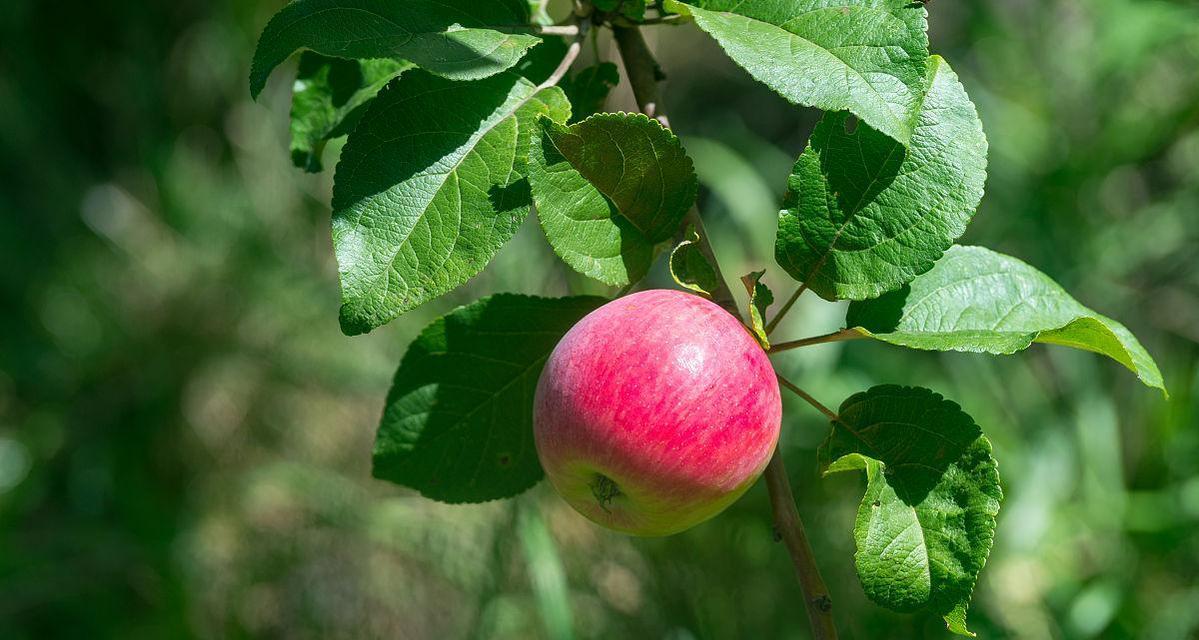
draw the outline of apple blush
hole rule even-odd
[[[706,299],[676,290],[650,290],[616,299],[586,316],[565,335],[549,357],[537,387],[534,414],[535,443],[543,468],[556,491],[579,513],[605,527],[634,535],[661,536],[681,532],[718,514],[744,493],[764,470],[776,446],[781,422],[781,397],[775,373],[762,348],[733,315]]]

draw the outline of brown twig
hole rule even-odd
[[[819,344],[841,341],[860,339],[867,337],[857,331],[852,329],[843,329],[827,334],[798,340],[772,344],[769,350],[769,354],[774,354],[798,348]]]
[[[838,637],[831,613],[832,602],[820,574],[797,509],[780,451],[777,447],[764,473],[772,506],[776,534],[785,545],[792,559],[804,598],[814,636],[817,640],[834,640]],[[615,39],[640,111],[669,127],[669,122],[661,108],[658,82],[664,77],[638,27],[613,26]],[[731,302],[734,298],[719,268],[697,209],[692,207],[683,223],[693,225],[700,237],[699,248],[711,262],[718,279],[717,291],[713,292],[714,298]],[[734,304],[731,312],[741,317]]]
[[[801,284],[768,324],[766,328],[767,335],[771,334],[802,295],[807,289],[807,284]]]
[[[839,416],[834,412],[805,391],[785,378],[776,374],[780,384],[808,403],[822,413],[832,421],[839,421]]]

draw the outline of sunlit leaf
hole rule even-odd
[[[357,59],[391,58],[408,60],[427,70],[452,79],[469,80],[491,76],[513,66],[540,39],[528,34],[502,32],[528,27],[528,5],[521,0],[403,0],[294,0],[273,17],[262,33],[254,57],[250,76],[251,94],[257,98],[273,69],[301,48],[328,56]]]
[[[974,586],[990,552],[995,533],[996,517],[1003,497],[996,464],[991,455],[991,445],[974,422],[958,405],[927,389],[885,385],[851,396],[841,405],[831,433],[818,451],[825,473],[858,469],[866,471],[868,483],[854,526],[856,569],[866,594],[879,604],[898,611],[928,610],[944,617],[951,632],[970,636],[965,619]]]
[[[715,38],[728,55],[757,79],[792,102],[829,111],[849,111],[886,135],[906,144],[912,133],[913,119],[924,85],[928,43],[925,31],[925,11],[920,3],[903,0],[695,0],[688,2],[666,0],[666,9],[693,17],[697,26]]]
[[[1080,304],[1048,276],[1019,260],[981,247],[955,246],[927,273],[913,280],[909,286],[876,299],[852,304],[847,315],[847,326],[881,341],[912,348],[1010,354],[1025,349],[1035,342],[1075,347],[1108,356],[1134,372],[1144,384],[1165,391],[1162,376],[1154,360],[1125,326]]]
[[[825,115],[793,169],[779,223],[776,258],[789,274],[826,299],[866,299],[894,290],[929,269],[964,231],[983,194],[986,171],[987,142],[976,109],[947,63],[935,56],[930,59],[928,91],[921,102],[909,149],[843,112]]]
[[[337,170],[333,198],[333,238],[341,277],[343,330],[350,334],[366,332],[459,285],[478,273],[514,234],[528,212],[531,200],[525,175],[529,142],[538,117],[544,115],[565,122],[570,108],[557,87],[542,89],[511,72],[472,82],[454,82],[414,69],[388,85],[373,102],[345,146]]]

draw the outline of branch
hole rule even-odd
[[[799,516],[780,450],[777,447],[766,469],[765,475],[774,517],[776,536],[782,540],[791,556],[797,578],[804,594],[806,607],[814,638],[818,640],[834,640],[838,637],[831,611],[832,601],[815,560],[803,523]]]
[[[589,23],[584,21],[576,29],[575,36],[567,51],[559,65],[549,77],[542,83],[538,86],[538,90],[543,89],[557,85],[561,81],[581,52],[582,45],[586,37]]]
[[[540,35],[576,36],[578,35],[581,29],[579,25],[572,25],[551,25],[537,26],[533,28],[533,32]]]
[[[807,346],[832,342],[862,339],[866,337],[857,331],[849,328],[827,334],[798,340],[773,344],[768,352],[773,355],[777,353]]]
[[[818,569],[800,517],[784,466],[781,452],[777,447],[764,473],[772,506],[776,534],[785,544],[792,559],[805,601],[814,638],[818,640],[836,640],[837,634],[830,611],[832,604]],[[658,83],[664,76],[637,27],[613,26],[614,36],[640,111],[669,127],[669,121],[661,111]],[[692,224],[700,237],[699,248],[710,261],[717,275],[718,285],[713,297],[720,300],[733,301],[732,293],[720,271],[697,209],[692,207],[683,224]],[[734,304],[730,312],[744,321]]]
[[[782,308],[778,311],[773,319],[769,323],[766,328],[766,332],[768,336],[770,335],[790,310],[800,297],[807,289],[806,283],[799,286]]]
[[[779,381],[783,386],[807,402],[827,417],[832,421],[838,421],[840,416],[818,401],[812,396],[802,389],[782,376],[775,374]]]

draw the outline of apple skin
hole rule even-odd
[[[633,535],[660,536],[681,532],[716,515],[743,494],[763,471],[776,447],[781,421],[781,397],[775,373],[764,351],[735,317],[705,298],[677,290],[650,290],[619,298],[590,313],[565,335],[547,361],[537,387],[534,414],[535,443],[542,464],[555,490],[582,515],[603,526]]]

